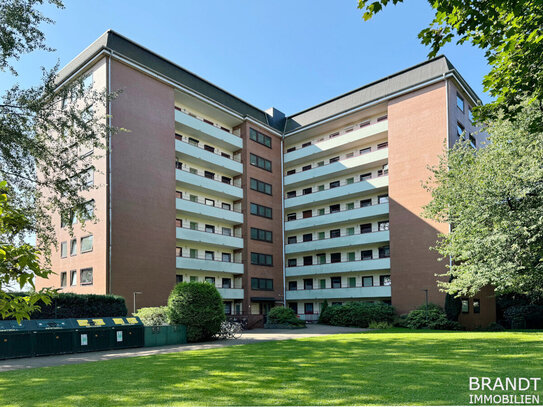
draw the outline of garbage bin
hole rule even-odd
[[[75,330],[74,352],[79,352],[100,351],[112,349],[112,325],[108,320],[108,318],[91,318],[85,319],[79,318],[74,320]]]
[[[118,318],[107,318],[108,322],[110,321],[113,327],[113,339],[112,348],[115,349],[138,347],[144,347],[144,325],[138,317],[132,317],[122,318]]]
[[[0,359],[16,358],[23,357],[29,357],[33,356],[34,350],[34,337],[33,330],[35,326],[35,321],[24,320],[19,323],[15,320],[6,320],[4,321],[0,321]]]
[[[52,319],[50,320],[34,320],[35,325],[33,333],[35,338],[35,356],[53,355],[57,354],[74,353],[74,328],[72,320],[68,319]]]
[[[162,346],[180,344],[186,343],[186,327],[183,325],[173,325],[169,326],[165,325],[165,326],[144,326],[145,334],[145,347]]]

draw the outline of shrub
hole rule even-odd
[[[71,293],[59,293],[53,296],[50,305],[40,304],[40,309],[31,314],[31,319],[52,319],[75,318],[114,317],[122,317],[127,316],[127,309],[125,301],[123,297],[112,295],[79,294]],[[25,293],[19,293],[16,295],[28,295]]]
[[[184,282],[176,285],[169,296],[168,303],[168,312],[170,323],[175,324],[184,324],[187,328],[187,340],[190,342],[197,342],[211,339],[221,328],[221,324],[225,319],[224,308],[221,296],[214,285],[208,283],[190,282]]]
[[[527,305],[518,305],[507,308],[504,313],[504,317],[512,329],[539,329],[543,328],[543,305],[529,304]]]
[[[382,321],[381,322],[371,321],[369,325],[369,328],[372,329],[388,329],[392,328],[393,325],[391,323]]]
[[[273,307],[269,312],[267,316],[267,323],[270,324],[286,325],[301,326],[305,326],[305,321],[298,319],[295,313],[292,309],[283,307]]]
[[[341,305],[330,306],[322,312],[319,321],[325,324],[340,326],[352,326],[356,327],[367,328],[371,322],[385,322],[392,323],[394,319],[394,310],[392,306],[381,302],[376,303],[362,302],[351,302]]]
[[[441,330],[457,330],[461,329],[461,325],[458,322],[449,320],[443,309],[435,304],[428,304],[428,309],[423,305],[409,313],[406,319],[406,326],[411,329],[420,329],[425,328]]]
[[[462,303],[461,298],[453,296],[447,293],[445,299],[445,304],[444,308],[447,318],[452,321],[458,321],[459,316],[461,312]]]
[[[495,322],[493,322],[489,324],[489,325],[485,330],[485,331],[494,332],[504,331],[505,329],[503,326]]]
[[[163,306],[161,307],[150,307],[142,308],[138,309],[138,312],[133,315],[140,318],[144,325],[149,326],[166,325],[169,323],[168,314],[168,307]]]

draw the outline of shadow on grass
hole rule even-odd
[[[434,331],[410,333],[403,330],[399,332],[383,331],[251,344],[211,350],[186,352],[39,369],[31,369],[0,374],[0,405],[180,405],[269,405],[438,404],[468,404],[468,381],[470,376],[531,376],[543,368],[543,342],[537,333],[518,332],[494,333],[438,333]]]

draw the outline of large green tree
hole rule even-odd
[[[495,101],[476,112],[484,119],[504,115],[513,119],[527,97],[530,102],[537,101],[538,107],[543,99],[543,2],[539,0],[427,0],[435,12],[433,20],[418,34],[421,42],[430,47],[429,57],[435,56],[444,45],[454,40],[461,44],[468,42],[484,50],[487,61],[491,68],[490,72],[485,76],[483,82],[485,90],[495,97]],[[359,7],[364,12],[363,17],[367,21],[388,5],[401,3],[405,0],[359,0]]]
[[[108,96],[105,90],[96,90],[81,78],[59,86],[55,67],[49,70],[43,69],[42,82],[26,90],[17,84],[17,72],[14,62],[23,54],[37,50],[50,51],[41,28],[43,24],[53,22],[39,11],[42,6],[47,5],[63,8],[61,0],[3,0],[0,4],[0,71],[13,75],[13,85],[0,98],[0,178],[2,193],[0,197],[1,208],[0,251],[0,317],[28,317],[31,311],[39,306],[39,301],[47,298],[48,290],[20,298],[8,292],[8,287],[32,285],[35,276],[46,277],[50,275],[49,264],[51,249],[56,244],[53,220],[61,214],[77,217],[83,222],[92,218],[85,203],[84,192],[95,187],[88,185],[88,171],[93,170],[94,159],[106,148],[105,136],[109,130],[105,116],[97,106],[105,106]],[[35,239],[38,244],[30,246],[28,242]],[[82,157],[82,151],[94,151]]]
[[[449,269],[450,282],[442,283],[442,287],[452,294],[473,295],[486,285],[493,285],[498,293],[523,293],[535,300],[543,299],[543,131],[533,131],[532,122],[543,121],[543,114],[538,107],[526,101],[515,109],[515,121],[509,120],[505,114],[489,123],[486,129],[489,138],[485,148],[475,150],[466,142],[458,143],[441,158],[438,166],[432,168],[433,176],[426,186],[432,193],[432,200],[425,209],[424,216],[452,224],[450,233],[441,236],[436,248],[445,257],[451,257],[453,261]]]

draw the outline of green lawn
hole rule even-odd
[[[0,374],[0,405],[62,406],[67,405],[109,406],[114,405],[305,405],[428,404],[432,405],[455,404],[469,404],[469,376],[510,377],[540,377],[543,370],[543,337],[541,332],[504,332],[494,333],[472,332],[450,332],[393,330],[358,334],[350,334],[236,346],[227,348],[115,360],[49,368],[29,369]]]

